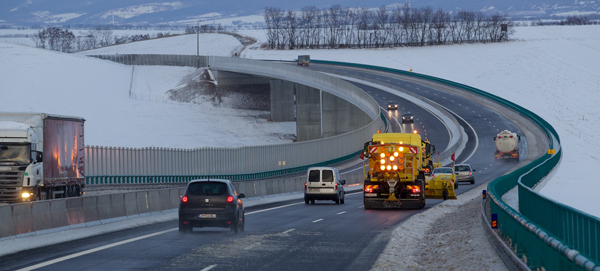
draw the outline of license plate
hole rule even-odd
[[[384,201],[383,204],[384,208],[387,208],[400,207],[402,203],[399,201]]]
[[[365,193],[365,197],[377,197],[377,193]]]
[[[216,214],[199,214],[199,218],[216,218]]]

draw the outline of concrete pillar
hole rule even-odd
[[[295,85],[293,82],[276,79],[270,79],[270,105],[271,119],[276,122],[291,121],[295,121],[295,112],[294,89]]]
[[[349,131],[350,125],[350,103],[334,95],[330,94],[326,92],[322,92],[322,113],[323,111],[322,119],[323,138],[334,136],[345,133]]]
[[[316,139],[321,139],[321,112],[320,108],[321,98],[321,92],[320,90],[297,84],[296,86],[297,112],[296,120],[297,134],[297,141],[304,141]]]

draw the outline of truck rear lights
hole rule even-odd
[[[398,170],[398,166],[394,165],[393,168],[393,170]]]
[[[387,168],[387,170],[391,170],[392,169],[391,165],[388,165]]]
[[[385,170],[385,166],[383,165],[381,166],[380,167],[380,168],[382,171]]]
[[[187,196],[183,196],[182,198],[182,202],[186,203],[187,201],[188,203],[188,197]]]
[[[371,193],[375,190],[372,188],[366,188],[365,187],[364,192],[369,193]]]
[[[226,203],[230,203],[234,201],[234,200],[232,196],[228,196],[226,201],[228,202]]]
[[[421,192],[421,190],[419,186],[415,186],[417,187],[413,187],[412,192],[413,194],[417,194]]]

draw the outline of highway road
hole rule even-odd
[[[192,233],[182,235],[176,229],[177,221],[161,223],[60,244],[11,255],[0,258],[0,265],[3,270],[101,270],[256,270],[369,270],[387,243],[390,232],[400,223],[420,210],[364,210],[361,193],[347,194],[346,204],[336,206],[333,202],[319,201],[314,205],[306,205],[299,200],[248,208],[246,212],[247,217],[246,232],[236,234],[224,229],[197,229]],[[494,148],[493,139],[497,132],[505,129],[514,131],[521,135],[521,149],[526,155],[527,139],[515,124],[501,115],[462,96],[447,93],[433,87],[408,81],[390,74],[322,65],[311,65],[312,69],[380,82],[418,94],[444,107],[453,114],[464,128],[469,138],[464,150],[457,158],[458,163],[470,163],[476,170],[475,185],[461,183],[457,191],[459,195],[512,169],[517,163],[496,162],[493,157]],[[401,128],[405,131],[417,130],[432,142],[440,152],[445,149],[449,141],[447,130],[435,116],[394,94],[375,88],[372,83],[362,82],[356,84],[372,95],[384,107],[391,99],[401,104],[397,112],[385,113],[392,117],[398,117],[407,110],[415,114],[415,124],[399,124],[395,129]],[[441,200],[427,200],[427,209],[433,206]],[[347,170],[363,170],[356,167]]]

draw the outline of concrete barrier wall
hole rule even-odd
[[[0,206],[0,239],[18,235],[40,234],[62,228],[89,226],[109,222],[117,218],[133,217],[143,215],[149,215],[154,212],[178,208],[180,200],[185,188],[168,189],[103,195],[41,201]],[[233,182],[239,194],[244,193],[248,198],[287,193],[302,192],[304,188],[305,177],[298,177],[255,181]],[[362,183],[362,173],[358,174],[342,174],[341,178],[346,180],[348,184]]]

